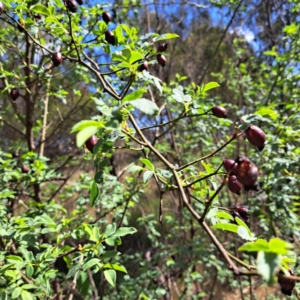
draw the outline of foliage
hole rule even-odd
[[[194,18],[187,18],[192,24],[191,32],[173,25],[174,11],[163,22],[167,31],[151,30],[153,12],[129,1],[114,6],[112,23],[102,21],[102,13],[112,7],[108,4],[89,3],[75,8],[75,1],[5,1],[0,19],[0,50],[1,124],[4,134],[0,155],[0,223],[0,299],[170,299],[174,296],[183,299],[220,298],[226,295],[217,294],[216,285],[226,287],[226,293],[239,289],[244,297],[242,288],[250,284],[249,297],[255,293],[253,282],[264,282],[272,286],[278,277],[288,280],[289,275],[298,273],[299,201],[299,99],[299,26],[294,12],[300,7],[298,2],[289,2],[287,15],[293,20],[287,24],[276,23],[276,29],[269,24],[264,32],[271,32],[270,41],[261,33],[259,45],[265,47],[260,54],[238,34],[231,33],[227,30],[243,8],[241,3],[215,3],[216,7],[232,12],[225,31],[219,26],[211,26],[209,16],[199,27]],[[224,169],[223,160],[230,158],[240,167],[240,155],[244,155],[258,166],[258,192],[255,185],[246,186],[241,195],[232,194],[226,187],[230,176],[242,173]],[[266,132],[267,139],[260,152],[244,136],[251,123]],[[157,60],[158,46],[169,42],[166,68]],[[194,40],[199,33],[205,37],[200,44],[206,47],[197,61]],[[228,118],[220,118],[211,109],[216,106],[225,106]],[[148,33],[141,25],[137,14],[148,19]],[[16,100],[11,95],[12,88],[17,88],[20,94]],[[196,65],[208,61],[200,74]],[[96,141],[90,148],[88,141],[93,135]],[[194,5],[198,12],[204,16],[203,8]],[[180,10],[180,17],[186,18],[186,11]],[[107,38],[108,29],[114,41]],[[274,291],[274,298],[281,294]]]

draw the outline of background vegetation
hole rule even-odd
[[[300,2],[296,0],[218,1],[160,1],[118,0],[106,4],[99,1],[50,0],[14,1],[2,0],[0,6],[0,115],[1,133],[0,156],[0,299],[283,299],[282,287],[292,291],[291,299],[299,299],[296,282],[300,281],[299,252],[300,139],[299,96],[299,16]],[[229,175],[222,166],[223,160],[234,159],[243,154],[258,166],[259,191],[242,191],[240,196],[229,191],[227,183]],[[244,133],[250,124],[260,127],[267,136],[264,148],[261,152],[247,140]],[[160,45],[168,42],[165,68],[158,63],[156,55]],[[232,214],[239,205],[249,209],[249,219],[234,218]],[[221,106],[227,110],[227,119],[213,116],[211,108]],[[99,140],[90,152],[84,144],[94,134]],[[111,16],[111,22],[105,23],[102,15],[106,10]],[[55,67],[55,57],[59,51],[63,55]],[[114,35],[114,42],[106,36],[109,29]]]

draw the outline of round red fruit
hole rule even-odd
[[[290,279],[279,277],[278,278],[278,283],[280,284],[281,288],[281,292],[286,295],[289,296],[293,295],[292,294],[292,292],[295,286],[295,281],[290,280]],[[289,272],[293,277],[294,273],[290,268],[289,270]],[[284,274],[281,270],[279,273],[280,274]]]
[[[148,71],[149,68],[148,63],[146,60],[145,62],[138,67],[138,71],[141,72],[145,70]]]
[[[246,136],[248,140],[252,145],[256,146],[261,150],[263,149],[265,141],[266,141],[266,135],[259,127],[252,125],[250,125],[246,131]]]
[[[103,12],[102,14],[102,18],[105,23],[108,24],[111,20],[111,15],[107,12]]]
[[[94,135],[90,137],[85,143],[86,148],[92,153],[93,153],[94,146],[97,144],[98,140],[98,138]]]
[[[63,59],[62,54],[59,52],[55,52],[57,53],[53,53],[52,58],[52,62],[55,67],[59,66],[62,63]]]
[[[168,45],[169,44],[165,43],[159,46],[157,51],[160,52],[165,52],[167,49]]]
[[[3,14],[4,10],[4,6],[2,2],[0,2],[0,16],[2,12]]]
[[[15,101],[19,96],[19,92],[18,88],[12,88],[10,92],[10,96],[13,101]]]
[[[65,0],[65,4],[67,8],[70,12],[75,13],[77,10],[77,5],[75,1],[76,0]]]
[[[22,165],[21,169],[22,173],[27,173],[31,170],[29,168],[24,165]]]
[[[238,181],[235,175],[231,175],[229,178],[228,183],[228,187],[230,191],[236,194],[240,195],[240,192],[242,188],[242,184]]]
[[[213,115],[219,118],[225,118],[227,117],[227,113],[226,109],[220,106],[216,106],[212,108],[212,111]]]
[[[258,170],[257,166],[246,157],[242,156],[239,156],[236,160],[237,165],[236,172],[236,176],[238,181],[242,184],[250,187],[255,185],[257,181],[258,175]]]
[[[164,55],[160,54],[158,54],[156,55],[157,61],[162,67],[165,67],[166,63],[166,59]]]
[[[223,165],[226,171],[226,172],[230,171],[230,174],[235,175],[236,170],[237,166],[237,162],[236,164],[235,161],[230,159],[227,159],[223,161]]]
[[[109,30],[105,32],[105,39],[107,42],[108,43],[112,45],[115,45],[115,38],[114,34],[110,31]]]

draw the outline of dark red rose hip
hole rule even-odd
[[[0,2],[0,16],[2,12],[3,14],[4,8],[4,6],[2,2]]]
[[[97,144],[98,140],[98,138],[94,135],[90,137],[85,143],[86,148],[92,153],[93,153],[94,146]]]
[[[216,106],[212,108],[212,111],[213,115],[219,118],[225,118],[227,117],[227,113],[226,109],[220,106]]]
[[[55,52],[57,53],[53,53],[52,58],[53,65],[57,67],[58,66],[62,63],[63,59],[62,54],[59,52]]]
[[[138,71],[142,72],[142,71],[146,70],[147,72],[149,68],[148,63],[146,60],[145,62],[138,67]]]
[[[75,1],[76,0],[65,0],[65,5],[70,12],[75,13],[77,10],[77,5]]]
[[[237,165],[236,172],[236,176],[238,181],[245,186],[250,186],[250,187],[255,185],[258,177],[258,170],[257,166],[246,157],[242,156],[239,156],[236,160]]]
[[[107,12],[103,12],[102,14],[102,18],[105,23],[107,24],[111,21],[111,17],[109,13]]]
[[[278,283],[279,283],[281,287],[281,291],[284,295],[291,296],[292,294],[292,292],[295,286],[295,281],[290,280],[285,278],[278,277]],[[294,273],[290,268],[289,270],[289,272],[293,277]],[[284,274],[281,270],[279,273],[280,274]]]
[[[22,165],[21,169],[22,173],[27,173],[31,170],[29,168],[23,165]]]
[[[245,207],[241,206],[237,206],[236,209],[236,210],[246,221],[249,217],[249,210]]]
[[[229,178],[228,183],[228,187],[230,191],[236,194],[240,195],[240,192],[242,188],[242,184],[238,181],[235,175],[231,175]]]
[[[109,30],[105,32],[105,39],[107,42],[108,43],[112,45],[115,45],[115,38],[114,34],[110,31]]]
[[[166,63],[166,59],[164,55],[160,54],[158,54],[156,55],[157,61],[162,67],[165,67]]]
[[[160,52],[165,52],[167,49],[168,45],[169,44],[165,43],[159,46],[157,51]]]
[[[12,88],[10,92],[10,96],[13,101],[15,101],[19,96],[20,95],[19,92],[18,88]]]
[[[266,135],[259,127],[252,125],[250,125],[247,129],[245,133],[248,140],[252,145],[257,146],[260,151],[264,148],[264,144],[266,140]]]
[[[236,170],[237,166],[237,162],[236,164],[235,161],[230,159],[227,159],[223,161],[223,165],[226,171],[226,172],[230,171],[230,174],[235,175]]]

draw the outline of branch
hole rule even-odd
[[[46,92],[44,104],[44,111],[43,122],[42,133],[41,140],[44,141],[46,136],[47,126],[47,119],[48,111],[49,93],[50,83],[50,79],[47,80],[46,88]],[[44,154],[44,149],[45,143],[43,142],[41,142],[40,152],[40,156],[43,156]]]

